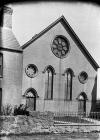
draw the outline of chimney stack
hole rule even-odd
[[[12,15],[13,11],[12,8],[5,6],[1,8],[0,9],[0,23],[1,21],[0,26],[2,27],[6,27],[11,29],[12,27]]]

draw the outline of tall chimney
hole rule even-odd
[[[12,8],[5,6],[1,8],[0,9],[0,23],[1,21],[0,26],[3,27],[12,28],[12,12],[13,12]]]

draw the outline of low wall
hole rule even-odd
[[[51,128],[51,132],[56,133],[93,133],[100,132],[100,124],[99,126],[95,125],[87,125],[83,124],[85,125],[81,125],[75,124],[77,125],[71,124],[69,124],[65,126],[58,126],[60,125],[56,126],[52,126]]]
[[[49,132],[50,127],[53,126],[54,123],[53,118],[53,113],[47,112],[42,113],[40,112],[34,112],[30,113],[30,116],[24,116],[20,115],[16,116],[1,116],[0,119],[0,134],[3,135],[18,134],[29,134],[34,133]]]
[[[0,116],[0,135],[2,136],[14,134],[18,135],[21,134],[25,135],[30,134],[42,134],[62,133],[75,133],[80,132],[82,133],[100,132],[100,126],[94,125],[95,126],[89,125],[82,125],[76,124],[74,125],[71,123],[67,125],[63,126],[58,125],[58,126],[54,124],[54,119],[53,121],[54,114],[50,112],[32,112],[31,111],[30,116],[21,116],[23,115],[15,116]]]

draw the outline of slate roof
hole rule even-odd
[[[3,28],[5,27],[0,27],[0,50],[12,50],[13,51],[22,52],[22,48],[21,50],[20,45],[19,43],[15,37],[11,29]]]

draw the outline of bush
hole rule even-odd
[[[4,116],[12,115],[16,116],[17,115],[25,115],[29,116],[29,111],[27,111],[27,106],[26,106],[22,104],[21,103],[18,107],[16,104],[13,108],[10,104],[7,104],[1,107],[1,115],[6,115]]]
[[[1,109],[1,115],[5,115],[6,116],[14,114],[13,113],[13,109],[11,105],[9,104],[2,106]]]
[[[15,106],[14,109],[14,113],[15,117],[17,115],[25,115],[29,116],[29,111],[27,111],[27,106],[26,106],[22,104],[18,105],[20,106]]]

